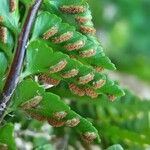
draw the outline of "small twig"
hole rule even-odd
[[[25,55],[26,47],[31,30],[33,24],[37,13],[42,2],[42,0],[35,0],[34,4],[30,7],[26,18],[21,32],[18,39],[17,47],[16,49],[14,58],[11,66],[10,69],[9,73],[7,77],[6,82],[1,95],[0,100],[0,122],[2,121],[6,110],[7,110],[7,106],[8,107],[11,100],[11,97],[13,94],[19,81],[19,77],[21,72],[24,59]]]

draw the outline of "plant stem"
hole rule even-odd
[[[38,11],[42,2],[42,0],[35,0],[35,1],[31,7],[30,7],[27,15],[21,32],[19,36],[15,53],[14,58],[11,65],[10,70],[7,77],[6,82],[3,89],[2,93],[0,97],[0,124],[3,119],[5,112],[10,104],[11,98],[14,92],[19,81],[19,79],[23,64],[24,60],[27,43],[28,41],[32,26],[36,17]]]

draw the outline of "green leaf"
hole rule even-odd
[[[14,4],[13,7],[14,5],[13,11],[10,10],[11,6],[10,5],[10,1],[8,0],[1,0],[0,3],[0,16],[2,16],[4,21],[2,23],[7,27],[14,32],[14,33],[18,31],[18,27],[19,23],[18,25],[19,17],[18,2],[18,0],[14,0]]]
[[[97,72],[91,67],[84,65],[76,60],[69,58],[68,55],[64,54],[61,52],[54,52],[52,48],[48,47],[46,43],[42,41],[38,40],[30,43],[27,50],[26,64],[26,68],[24,73],[23,76],[34,74],[46,73],[48,76],[47,78],[51,77],[55,79],[62,80],[66,81],[69,85],[69,83],[73,83],[77,85],[83,89],[88,88],[89,88],[100,94],[103,93],[111,95],[120,96],[124,95],[124,93],[120,87],[115,83],[107,78],[107,80],[106,85],[102,88],[95,90],[92,84],[100,80],[106,80],[106,79],[105,75]],[[67,65],[60,71],[52,74],[53,73],[49,73],[49,68],[56,65],[58,63],[63,60],[65,60],[67,61]],[[79,78],[82,77],[83,77],[90,73],[92,73],[94,76],[92,80],[90,82],[82,84],[79,83]],[[65,78],[61,75],[71,70],[74,69],[75,69],[79,71],[78,74],[72,77],[69,78]]]
[[[73,129],[74,127],[77,131],[81,135],[85,134],[87,132],[94,133],[96,137],[97,142],[100,142],[99,136],[97,131],[95,127],[87,120],[82,117],[73,111],[69,109],[71,108],[65,104],[58,96],[52,93],[45,93],[43,96],[43,98],[37,109],[31,109],[26,112],[28,112],[32,114],[41,115],[39,116],[45,117],[49,120],[51,120],[54,116],[55,113],[60,112],[66,112],[67,114],[65,118],[58,120],[61,121],[66,122],[74,118],[79,118],[80,121],[78,125],[72,126]],[[88,141],[90,142],[94,141],[92,140],[93,141]],[[53,107],[54,106],[56,107]]]
[[[61,100],[60,97],[52,93],[48,92],[43,92],[42,88],[38,86],[38,84],[30,79],[22,81],[18,86],[16,90],[12,101],[11,108],[14,108],[14,110],[18,108],[25,110],[30,115],[34,118],[37,119],[40,117],[40,121],[47,121],[54,126],[57,126],[59,122],[60,123],[64,123],[60,126],[65,126],[68,120],[74,119],[75,118],[79,119],[79,123],[74,125],[75,124],[71,124],[73,129],[73,126],[81,136],[87,132],[93,133],[94,134],[94,138],[90,141],[88,142],[91,142],[96,139],[98,142],[100,141],[98,133],[94,126],[87,120],[82,117],[70,109],[70,107]],[[40,101],[33,107],[32,103],[33,98],[37,96],[38,95],[40,95],[42,97],[41,101]],[[59,119],[54,115],[59,112],[64,112],[67,114],[61,119]],[[25,102],[29,106],[25,109],[24,108]]]
[[[4,53],[0,51],[0,81],[2,79],[5,72],[6,72],[7,66],[7,61],[6,57]]]
[[[94,56],[90,58],[86,59],[81,59],[83,62],[88,61],[86,62],[94,66],[101,66],[108,69],[113,70],[117,69],[116,68],[115,65],[111,62],[109,58],[104,54],[103,49],[100,43],[95,35],[88,33],[82,32],[81,28],[80,30],[81,25],[87,27],[91,27],[89,28],[94,29],[93,24],[94,23],[90,20],[92,19],[91,12],[87,3],[85,0],[75,1],[65,1],[67,0],[59,1],[61,0],[56,1],[52,0],[53,1],[47,0],[45,0],[44,5],[45,7],[43,8],[51,13],[54,13],[58,15],[61,19],[62,17],[63,22],[67,23],[72,26],[76,27],[76,29],[79,33],[80,32],[86,36],[88,43],[87,45],[91,45],[92,42],[92,45],[95,49],[94,44],[96,47],[96,49],[97,53],[95,57]],[[74,13],[76,14],[62,12],[60,9],[61,6],[84,6],[85,10],[83,13]],[[82,23],[77,22],[76,19],[78,17],[84,17],[88,19],[86,22]],[[89,46],[84,46],[87,47],[89,48]],[[97,58],[97,62],[96,60]]]
[[[115,82],[111,80],[107,80],[107,83],[101,88],[97,90],[97,91],[101,93],[101,92],[104,93],[116,96],[124,96],[125,94],[123,90],[118,84],[118,83]]]
[[[11,150],[17,150],[16,147],[15,141],[14,138],[15,140],[13,129],[14,131],[14,126],[13,125],[9,123],[10,124],[3,125],[5,126],[0,127],[0,143],[5,144],[6,144],[8,149]]]
[[[1,92],[4,82],[4,75],[6,72],[7,67],[8,63],[7,65],[7,60],[5,54],[4,53],[0,51],[0,90]]]
[[[11,103],[10,108],[16,110],[17,107],[21,104],[31,99],[36,96],[41,95],[44,91],[45,90],[41,87],[39,87],[39,85],[37,83],[30,79],[26,79],[28,80],[23,80],[17,87],[15,91],[14,96],[13,95]]]
[[[48,37],[48,43],[55,45],[58,45],[60,50],[70,55],[72,55],[72,54],[83,63],[94,66],[99,66],[110,69],[115,69],[114,65],[111,62],[105,55],[103,51],[101,45],[100,47],[98,43],[94,43],[94,42],[87,39],[87,37],[76,31],[74,27],[69,25],[70,24],[62,23],[62,19],[55,15],[45,11],[46,12],[41,12],[38,16],[35,23],[34,30],[33,28],[32,40],[34,40],[37,38],[42,38],[45,33],[54,27],[58,29],[58,33],[56,30],[56,32],[52,37]],[[56,38],[59,38],[62,34],[69,33],[67,32],[72,32],[73,34],[73,36],[67,40],[64,41],[59,43],[60,42],[56,43],[52,41]],[[71,45],[80,41],[84,43],[86,43],[77,51],[78,50],[73,50],[73,52],[71,52],[65,47],[69,45],[69,44]],[[90,50],[88,49],[93,49],[97,52],[94,55],[86,58],[81,58],[81,56],[79,54],[86,50]],[[47,40],[47,37],[46,38]]]

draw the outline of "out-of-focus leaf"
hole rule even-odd
[[[5,125],[0,127],[0,143],[4,144],[5,145],[6,143],[7,146],[5,147],[9,150],[17,150],[16,147],[14,134],[13,129],[14,131],[14,126],[11,124],[7,124]]]
[[[50,144],[45,144],[47,145],[40,146],[35,149],[36,150],[55,150],[54,146],[53,146]]]
[[[118,144],[111,146],[106,149],[107,150],[123,150],[122,146]]]

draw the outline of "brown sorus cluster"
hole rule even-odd
[[[4,17],[2,16],[0,16],[0,22],[1,24],[4,20]]]
[[[81,135],[82,140],[86,142],[87,143],[89,143],[93,142],[94,138],[95,140],[97,136],[94,132],[87,132]]]
[[[48,39],[53,36],[58,32],[58,28],[55,26],[51,28],[43,34],[43,39]]]
[[[90,18],[82,16],[79,16],[75,17],[75,20],[79,23],[85,23],[90,20]]]
[[[52,78],[45,74],[41,74],[43,75],[39,75],[38,79],[40,80],[38,81],[41,81],[46,84],[57,86],[60,82],[61,81],[53,78]]]
[[[42,96],[35,96],[35,97],[27,101],[22,104],[21,105],[22,109],[27,110],[27,109],[36,108],[42,100]]]
[[[49,73],[55,73],[60,71],[65,68],[66,64],[67,66],[67,61],[65,60],[63,60],[61,61],[55,65],[50,67],[49,69]]]
[[[81,40],[79,41],[78,41],[74,43],[66,45],[65,48],[69,51],[78,50],[84,46],[85,44],[86,43],[82,40]]]
[[[48,118],[48,120],[47,120],[50,125],[54,127],[59,127],[63,126],[65,122],[64,121],[60,121],[53,118]]]
[[[58,120],[65,118],[67,114],[65,111],[59,111],[61,112],[56,112],[53,114],[53,118],[57,119]]]
[[[80,27],[80,31],[83,33],[88,34],[95,34],[96,33],[96,29],[92,27],[86,26],[81,25]]]
[[[92,98],[96,98],[98,95],[95,91],[89,88],[86,88],[85,91],[86,95],[91,97]]]
[[[96,89],[98,89],[105,85],[106,81],[107,80],[100,79],[99,81],[93,82],[93,87]]]
[[[94,75],[93,73],[90,73],[84,76],[80,77],[79,78],[79,84],[85,84],[91,81],[92,79],[93,81]]]
[[[69,71],[62,74],[62,77],[65,78],[69,78],[73,77],[77,75],[79,71],[78,69],[73,69]]]
[[[66,41],[67,41],[73,37],[73,32],[67,32],[63,34],[58,37],[55,37],[52,41],[55,43],[62,43]]]
[[[86,58],[94,56],[96,54],[96,50],[92,49],[88,49],[90,50],[82,51],[81,50],[80,55],[82,58]]]
[[[70,84],[69,87],[71,91],[75,94],[79,95],[80,96],[84,96],[85,95],[85,91],[77,86],[78,85],[72,84]]]
[[[113,102],[114,101],[115,101],[117,97],[114,95],[108,95],[108,99]]]
[[[17,7],[16,0],[9,0],[10,4],[10,12],[14,12],[15,11]]]
[[[73,118],[71,119],[66,121],[65,124],[67,127],[73,127],[77,126],[80,122],[80,119],[78,118]]]
[[[86,9],[84,6],[80,5],[76,6],[72,5],[68,6],[70,5],[63,5],[65,6],[61,6],[60,9],[62,11],[66,13],[75,14],[79,13],[83,13]]]
[[[7,39],[7,28],[2,26],[0,26],[0,41],[4,43],[6,43]]]

